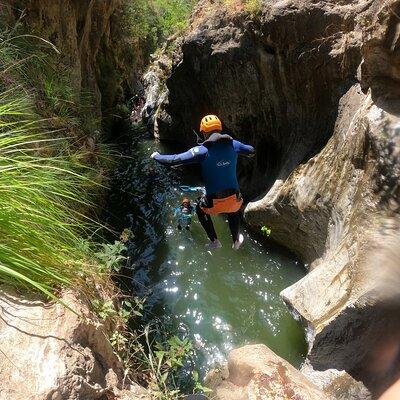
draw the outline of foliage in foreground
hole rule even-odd
[[[55,284],[70,284],[76,270],[78,277],[84,270],[84,266],[76,262],[83,259],[79,246],[81,233],[86,228],[79,211],[80,206],[87,206],[85,195],[89,181],[72,161],[78,155],[65,156],[58,154],[43,156],[47,152],[52,151],[58,141],[54,142],[43,134],[40,127],[29,112],[24,99],[18,98],[14,91],[0,93],[0,234],[2,239],[0,246],[0,278],[3,282],[28,284],[46,292]]]
[[[126,379],[130,379],[147,388],[152,398],[159,400],[172,400],[184,398],[180,387],[178,376],[184,375],[186,384],[189,383],[190,390],[194,393],[203,393],[209,391],[201,384],[197,371],[193,369],[194,348],[192,342],[186,337],[181,337],[176,334],[172,334],[162,322],[153,322],[142,327],[134,330],[128,328],[139,321],[142,316],[145,300],[137,297],[123,297],[119,302],[112,299],[92,299],[92,305],[98,316],[105,320],[112,320],[115,328],[108,339],[124,367]],[[104,266],[112,271],[121,272],[123,265],[127,258],[121,254],[126,248],[124,244],[126,237],[132,237],[132,233],[125,230],[120,241],[103,246],[96,256]]]
[[[210,391],[200,383],[198,371],[187,367],[194,356],[194,348],[191,340],[174,335],[169,332],[163,332],[166,328],[160,323],[147,325],[141,330],[132,331],[126,330],[119,330],[114,332],[109,339],[125,368],[125,375],[147,388],[152,398],[156,400],[172,400],[184,398],[178,381],[177,376],[184,374],[186,383],[191,381],[192,393],[206,393]],[[111,306],[103,317],[106,318],[107,313],[119,317],[120,322],[125,320],[124,327],[133,316],[141,316],[144,301],[137,298],[123,301],[118,312]]]
[[[4,36],[0,43],[0,282],[14,286],[37,290],[50,297],[56,297],[59,287],[68,286],[88,292],[94,310],[103,319],[114,318],[119,324],[109,339],[126,368],[126,375],[147,385],[154,399],[175,399],[181,396],[174,377],[193,350],[190,341],[173,336],[161,341],[150,340],[150,327],[141,332],[133,332],[127,328],[129,319],[140,317],[143,306],[141,300],[132,298],[122,300],[119,305],[117,299],[105,299],[94,295],[96,284],[113,272],[119,272],[124,258],[121,254],[125,246],[120,242],[100,246],[87,238],[93,238],[101,227],[89,217],[88,211],[95,206],[91,199],[93,190],[102,186],[97,164],[95,169],[87,166],[89,160],[94,163],[93,147],[84,147],[85,138],[96,126],[88,109],[82,110],[82,96],[78,96],[54,66],[46,61],[46,56],[38,52],[24,55],[11,39]],[[194,371],[195,391],[204,391]],[[131,236],[129,232],[124,232],[124,237]]]
[[[56,74],[52,64],[47,63],[39,48],[24,55],[23,47],[15,44],[21,37],[13,38],[3,32],[0,44],[0,259],[0,282],[12,285],[30,287],[52,296],[59,286],[77,284],[82,288],[88,289],[101,274],[94,272],[92,253],[94,244],[88,245],[83,239],[93,236],[100,226],[87,216],[87,211],[93,206],[91,192],[101,186],[99,172],[87,167],[88,150],[79,145],[80,139],[77,134],[82,124],[74,102],[72,89],[68,91],[61,75],[56,85]]]

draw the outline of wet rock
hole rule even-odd
[[[55,400],[104,399],[108,398],[123,399],[129,393],[132,399],[145,399],[145,392],[134,384],[131,388],[123,388],[123,366],[115,355],[107,337],[111,328],[90,313],[88,307],[70,293],[66,293],[61,299],[81,315],[77,315],[60,304],[48,304],[33,296],[23,298],[9,289],[2,287],[0,291],[0,331],[1,353],[0,374],[2,378],[0,382],[0,398],[18,400]]]
[[[301,371],[309,380],[326,393],[330,395],[337,400],[371,400],[371,395],[362,383],[355,380],[349,374],[342,370],[342,371],[331,369],[323,371],[315,371],[307,362],[302,366]]]
[[[312,157],[326,142],[332,133],[335,122],[339,100],[355,81],[356,70],[361,60],[360,45],[360,33],[354,31],[356,14],[363,10],[364,2],[352,2],[352,5],[302,0],[294,1],[264,2],[259,16],[255,18],[243,11],[232,12],[222,1],[211,4],[204,0],[195,14],[189,34],[184,37],[181,57],[174,62],[171,75],[166,82],[169,93],[165,111],[170,117],[170,123],[159,128],[160,139],[174,139],[183,140],[192,145],[196,141],[191,129],[197,129],[201,116],[207,113],[215,113],[220,116],[226,129],[243,140],[256,146],[257,154],[253,162],[241,164],[240,175],[243,189],[249,197],[264,191],[278,179],[285,180],[294,167]]]
[[[312,400],[333,400],[333,398],[325,394],[303,375],[286,361],[279,357],[264,345],[249,345],[234,350],[229,354],[227,368],[220,370],[214,370],[209,373],[206,379],[206,385],[212,389],[213,391],[210,397],[217,400],[240,400],[259,399],[280,400],[285,399]]]

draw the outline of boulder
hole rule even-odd
[[[115,354],[108,339],[111,327],[94,316],[82,299],[78,299],[69,291],[62,296],[62,301],[76,312],[73,312],[60,303],[52,303],[44,302],[37,296],[24,297],[9,289],[2,287],[0,291],[0,377],[0,400],[65,400],[98,399],[105,400],[110,398],[123,400],[129,392],[130,399],[147,399],[148,397],[143,389],[133,384],[131,388],[123,386],[123,366]]]
[[[249,345],[230,351],[227,368],[211,371],[206,378],[206,385],[212,389],[210,397],[216,400],[246,400],[257,399],[280,400],[285,399],[308,400],[333,400],[333,397],[325,394],[316,386],[297,370],[286,361],[278,356],[265,345]]]

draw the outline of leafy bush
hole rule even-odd
[[[125,0],[125,16],[132,36],[142,41],[147,41],[152,51],[162,42],[168,37],[186,28],[189,21],[190,14],[197,0]]]
[[[94,254],[99,260],[101,265],[112,271],[119,272],[121,268],[121,261],[128,259],[121,254],[125,249],[125,245],[121,242],[115,240],[114,244],[107,244],[105,243],[101,244],[101,250]]]
[[[156,12],[158,16],[158,22],[161,29],[161,33],[164,39],[165,38],[173,34],[186,28],[189,20],[190,14],[196,2],[195,0],[154,0],[154,4]]]
[[[183,394],[180,390],[176,381],[176,376],[185,365],[194,355],[193,343],[188,339],[177,336],[165,331],[166,327],[158,323],[153,325],[146,325],[141,332],[129,332],[113,334],[110,339],[117,351],[119,356],[125,367],[126,373],[128,375],[133,372],[133,379],[148,388],[151,398],[156,400],[172,400],[184,398]],[[200,383],[198,372],[194,370],[190,374],[193,384],[193,393],[205,393],[210,391]],[[185,374],[190,373],[186,369]]]
[[[244,9],[248,12],[252,14],[256,14],[261,10],[262,0],[244,0]]]

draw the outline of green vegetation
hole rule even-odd
[[[101,244],[101,249],[95,254],[100,262],[100,264],[107,268],[109,271],[119,272],[121,267],[121,261],[126,260],[126,257],[121,254],[125,249],[125,245],[121,242],[115,240],[114,244],[107,244],[105,243]]]
[[[194,351],[192,343],[189,339],[179,337],[163,331],[166,328],[161,325],[153,326],[147,325],[141,332],[137,331],[135,332],[115,333],[111,336],[110,340],[117,352],[125,368],[126,374],[132,376],[132,370],[134,379],[149,390],[153,399],[162,400],[171,400],[183,398],[183,394],[180,389],[176,377],[187,365],[194,356]],[[186,379],[192,381],[192,393],[207,393],[209,390],[200,383],[198,372],[194,370],[190,372],[186,370]]]
[[[271,228],[270,228],[266,226],[262,226],[260,230],[261,230],[262,234],[268,237],[270,236],[272,231]]]
[[[190,13],[198,0],[125,0],[125,4],[127,20],[127,24],[133,37],[143,42],[147,41],[150,45],[152,51],[170,36],[185,29],[189,22]]]
[[[249,12],[251,14],[256,14],[261,11],[262,0],[244,0],[243,2],[245,11]]]
[[[154,5],[158,19],[162,37],[167,37],[179,31],[181,31],[187,27],[190,14],[195,4],[195,0],[154,0]]]
[[[74,87],[70,74],[61,63],[57,50],[45,40],[29,35],[18,35],[12,38],[7,32],[0,35],[0,236],[0,282],[25,290],[34,290],[56,300],[64,287],[71,287],[87,296],[99,318],[113,321],[115,332],[108,338],[126,368],[126,374],[147,386],[152,391],[154,399],[175,399],[181,396],[174,377],[193,352],[191,341],[174,336],[162,340],[150,339],[150,327],[138,332],[128,329],[128,324],[141,316],[144,300],[133,297],[123,298],[110,284],[110,274],[119,273],[126,259],[123,255],[125,248],[123,243],[134,236],[128,229],[121,233],[121,240],[111,244],[99,244],[100,232],[105,229],[96,219],[96,196],[106,188],[103,170],[108,159],[109,150],[99,140],[100,117],[96,111],[92,95]],[[157,40],[173,30],[182,28],[183,14],[175,14],[175,8],[188,3],[156,1],[151,6],[157,8]],[[205,390],[199,382],[197,373],[193,372],[195,391]],[[108,295],[99,295],[99,288]]]
[[[262,0],[224,0],[224,2],[228,7],[238,9],[242,9],[250,14],[254,16],[260,12],[262,4]]]
[[[62,78],[57,83],[51,66],[45,71],[43,60],[32,53],[21,56],[21,49],[14,44],[14,39],[7,38],[0,43],[0,89],[0,234],[2,238],[0,246],[0,281],[19,286],[28,286],[51,296],[60,285],[76,284],[83,289],[91,287],[96,279],[101,279],[101,273],[92,271],[95,267],[91,256],[94,245],[82,246],[83,238],[92,237],[99,226],[85,213],[94,205],[91,200],[92,189],[101,186],[101,179],[98,172],[86,165],[87,151],[76,145],[79,121],[71,122],[75,118],[72,90],[68,90]],[[27,82],[33,72],[37,76],[33,81],[37,87],[29,86]]]
[[[183,398],[183,394],[180,389],[176,378],[185,368],[186,380],[191,381],[192,393],[205,393],[210,390],[201,384],[197,370],[188,370],[187,366],[192,363],[194,352],[193,343],[187,338],[181,338],[177,335],[171,334],[162,323],[147,325],[143,328],[134,330],[128,328],[139,321],[146,301],[137,297],[130,297],[118,302],[112,299],[92,299],[92,306],[101,319],[112,321],[115,329],[108,339],[124,367],[125,375],[148,389],[151,396],[154,400],[172,400]],[[120,271],[126,259],[120,253],[126,249],[121,241],[113,244],[103,246],[103,250],[96,254],[98,259],[115,271]]]

